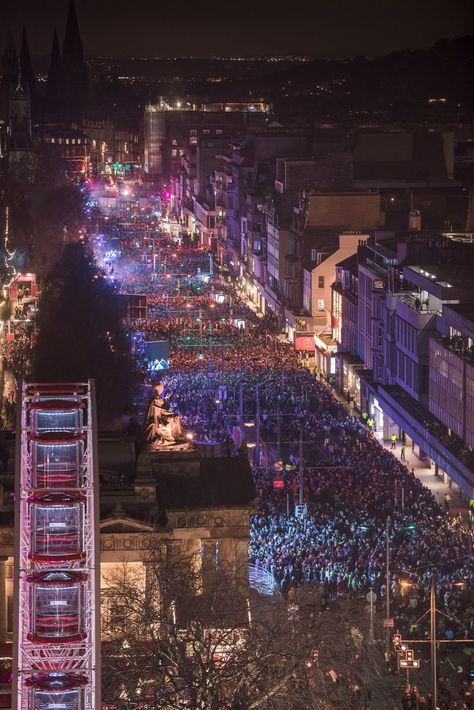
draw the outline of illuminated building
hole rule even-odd
[[[83,131],[78,129],[52,126],[44,126],[38,139],[41,153],[44,159],[55,166],[58,171],[71,182],[76,183],[87,177],[89,170],[89,138]]]
[[[388,441],[393,433],[406,444],[414,454],[446,482],[450,479],[466,496],[472,497],[474,485],[473,425],[472,308],[474,301],[472,270],[473,248],[472,235],[407,232],[394,235],[380,233],[358,248],[357,260],[351,263],[343,262],[336,266],[337,281],[333,289],[334,336],[338,344],[336,381],[347,396],[353,397],[357,409],[370,415],[374,422],[375,436]]]

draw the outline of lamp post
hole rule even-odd
[[[256,417],[255,421],[256,425],[256,456],[257,466],[260,466],[260,401],[259,390],[259,386],[257,383],[256,388]]]
[[[301,422],[300,428],[299,449],[299,505],[302,506],[304,497],[304,487],[303,489],[304,481],[304,476],[303,453],[303,426]]]
[[[245,436],[244,431],[244,416],[243,385],[243,380],[242,363],[242,359],[240,362],[239,393],[239,421],[241,436],[241,440],[242,442]]]
[[[208,366],[208,370],[212,372],[214,367],[213,362],[213,325],[212,320],[210,320],[209,327],[209,349]]]
[[[436,710],[437,706],[437,659],[436,636],[436,573],[433,573],[431,577],[430,606],[430,642],[431,672],[432,694],[432,707]]]
[[[390,613],[390,541],[389,537],[390,529],[390,516],[387,516],[386,525],[386,596],[386,650],[389,655],[390,651],[390,629],[389,625]]]
[[[429,610],[430,614],[430,637],[429,641],[430,645],[431,683],[432,701],[432,707],[437,709],[437,642],[436,619],[436,574],[434,571],[431,576],[430,595],[430,606]],[[405,587],[410,587],[414,585],[409,581],[404,581],[400,584]],[[456,582],[455,585],[463,585],[463,582]]]

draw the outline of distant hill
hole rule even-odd
[[[283,98],[314,97],[321,104],[334,108],[351,106],[353,110],[361,109],[384,110],[403,105],[404,107],[441,106],[471,111],[474,105],[473,78],[474,74],[474,35],[460,38],[439,40],[432,48],[420,50],[405,50],[372,59],[361,57],[343,60],[332,60],[318,59],[274,73],[264,87],[275,95],[281,92]]]

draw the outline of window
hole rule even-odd
[[[342,276],[342,278],[343,288],[346,289],[350,287],[350,273],[347,271],[343,271]]]
[[[172,145],[175,146],[177,145],[177,140],[175,139],[172,140]]]
[[[254,240],[253,243],[253,249],[256,251],[260,251],[261,247],[261,241],[259,240]]]
[[[172,149],[171,153],[172,157],[176,157],[177,155],[177,149]]]
[[[203,129],[203,135],[207,135],[210,134],[210,130],[208,129]]]
[[[190,136],[197,136],[197,129],[190,129],[190,133],[189,131]]]
[[[318,276],[318,288],[322,289],[325,288],[325,277],[323,276]]]
[[[315,249],[311,249],[311,261],[316,262],[317,258],[317,250]]]
[[[223,133],[223,129],[216,129],[215,133],[217,134],[215,135],[222,135]]]
[[[324,299],[318,299],[317,302],[317,308],[318,312],[324,312],[325,308],[325,303]]]
[[[383,343],[383,330],[381,327],[377,327],[376,332],[376,346],[381,347],[382,347]]]

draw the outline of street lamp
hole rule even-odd
[[[431,576],[430,595],[430,606],[429,610],[430,614],[430,652],[431,674],[432,696],[432,704],[435,709],[437,706],[437,649],[436,626],[436,574],[434,571]],[[400,586],[405,589],[416,585],[409,580],[400,580]],[[460,580],[452,583],[454,587],[464,587],[465,582]]]

